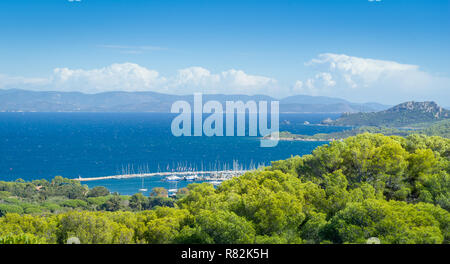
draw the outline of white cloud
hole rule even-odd
[[[114,91],[118,90],[123,91],[148,91],[166,82],[165,77],[160,77],[158,72],[132,63],[124,63],[122,64],[113,64],[109,66],[97,69],[87,70],[80,69],[58,68],[54,69],[53,75],[49,78],[51,86],[54,90],[67,91],[79,91],[87,93],[94,93],[106,91]]]
[[[296,81],[292,90],[293,94],[306,94],[315,96],[319,95],[323,95],[321,93],[325,92],[326,89],[330,90],[330,88],[336,85],[336,81],[335,81],[330,73],[325,72],[321,72],[316,74],[315,74],[314,78],[308,78],[305,82],[301,81]]]
[[[298,92],[313,95],[335,96],[357,101],[375,101],[391,103],[396,103],[408,100],[434,100],[450,97],[449,91],[450,79],[433,75],[423,71],[417,65],[403,64],[397,62],[355,57],[339,54],[334,54],[329,53],[322,54],[308,62],[304,65],[314,67],[319,73],[306,81],[311,85],[304,85],[296,90]],[[445,104],[449,103],[448,98]]]
[[[231,69],[217,74],[213,74],[207,69],[200,67],[191,67],[185,69],[179,70],[177,76],[170,82],[170,86],[177,90],[189,92],[200,91],[206,93],[223,93],[230,94],[235,93],[246,94],[265,93],[277,86],[277,81],[271,78],[262,76],[250,75],[240,70]]]
[[[262,76],[250,75],[240,70],[232,69],[218,73],[212,73],[207,69],[200,67],[191,67],[179,70],[174,76],[165,77],[160,75],[158,72],[133,63],[123,63],[121,64],[113,64],[106,67],[86,70],[82,69],[58,68],[54,69],[52,75],[47,78],[37,78],[33,79],[29,78],[0,76],[0,88],[21,88],[35,90],[76,91],[87,93],[96,93],[108,91],[151,91],[176,94],[188,94],[196,92],[233,94],[237,93],[246,94],[266,93],[277,88],[277,80]]]
[[[178,73],[174,80],[173,85],[178,86],[190,86],[188,85],[197,86],[206,86],[219,83],[220,79],[218,75],[212,75],[209,70],[201,67],[191,67],[179,70],[178,69]]]
[[[324,86],[328,87],[332,87],[336,85],[336,83],[333,79],[332,75],[329,73],[325,72],[321,72],[321,73],[316,74],[315,78],[316,80],[320,80],[322,81]]]
[[[345,55],[331,54],[320,54],[318,57],[305,64],[308,66],[315,65],[329,65],[329,72],[336,72],[342,74],[349,85],[355,86],[354,78],[363,82],[363,85],[368,85],[382,78],[388,78],[393,76],[410,72],[417,72],[419,67],[415,65],[401,64],[396,62],[353,57]]]

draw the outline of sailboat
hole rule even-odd
[[[167,181],[178,181],[182,179],[183,178],[173,175],[171,176],[169,176],[164,179]]]
[[[193,181],[197,179],[198,177],[196,174],[194,175],[189,175],[184,177],[185,180],[189,181]]]
[[[141,192],[145,192],[149,190],[146,188],[144,188],[144,177],[142,177],[142,184],[140,189],[138,190]]]

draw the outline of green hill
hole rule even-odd
[[[422,124],[426,127],[437,121],[445,120],[450,118],[450,111],[439,106],[434,102],[406,102],[383,111],[370,113],[345,113],[339,119],[327,123],[331,125],[352,126],[365,126],[388,127],[404,127],[413,126],[417,124]]]

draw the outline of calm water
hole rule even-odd
[[[280,142],[275,148],[261,148],[259,139],[252,137],[173,137],[170,131],[170,125],[174,115],[157,113],[0,113],[0,179],[9,181],[21,178],[26,180],[41,179],[50,179],[57,175],[69,178],[113,175],[121,173],[124,167],[133,167],[135,172],[144,167],[153,172],[171,170],[180,166],[186,166],[209,169],[226,165],[231,166],[234,160],[246,167],[261,163],[268,164],[272,161],[288,158],[292,155],[301,155],[309,153],[316,147],[327,142]],[[344,129],[337,127],[313,126],[302,125],[305,120],[315,124],[328,117],[337,118],[338,114],[280,114],[280,129],[302,134],[310,134],[337,131]],[[88,182],[89,187],[100,185],[123,194],[134,194],[141,186],[141,179],[123,179]],[[145,187],[149,189],[158,186],[169,188],[176,187],[156,177],[145,178]],[[176,188],[184,187],[187,182],[179,182]]]

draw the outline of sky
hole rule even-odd
[[[151,91],[174,94],[190,94],[194,92],[235,94],[265,94],[279,98],[299,94],[338,97],[355,102],[373,102],[395,104],[411,100],[419,101],[432,100],[444,106],[450,106],[450,1],[400,0],[324,0],[286,1],[244,0],[166,1],[108,0],[1,0],[0,5],[0,89],[15,88],[33,90],[76,91],[87,93],[97,93],[107,91]]]

